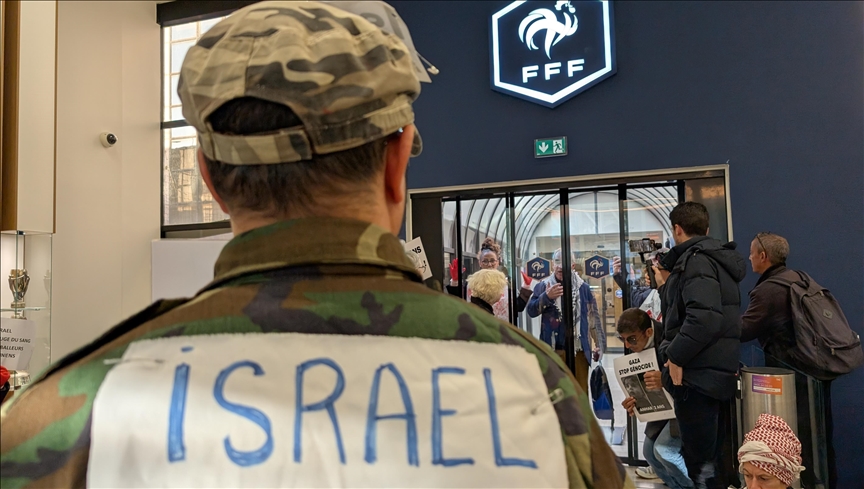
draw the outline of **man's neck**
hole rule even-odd
[[[767,273],[772,272],[780,268],[781,267],[785,266],[785,263],[777,264],[769,264],[771,263],[767,264],[766,268],[760,272],[760,275],[764,275]]]
[[[324,217],[348,219],[371,223],[392,232],[389,217],[386,213],[370,211],[366,213],[348,206],[331,212],[313,213],[295,213],[279,216],[270,216],[262,213],[246,212],[235,213],[231,217],[231,223],[232,233],[236,236],[252,230],[271,225],[282,221],[307,218]]]
[[[682,244],[687,242],[696,237],[698,236],[695,236],[681,235],[680,237],[676,237],[676,243],[678,244]],[[680,239],[680,241],[677,240]]]
[[[259,217],[250,217],[245,218],[232,218],[230,222],[231,224],[232,233],[237,236],[252,230],[274,224],[280,219],[257,216]]]

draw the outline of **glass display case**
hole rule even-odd
[[[9,386],[13,389],[18,389],[29,383],[31,377],[45,369],[51,363],[51,311],[52,269],[52,235],[48,233],[34,233],[18,231],[3,231],[0,235],[0,270],[5,282],[0,289],[0,364],[8,369],[12,375]]]

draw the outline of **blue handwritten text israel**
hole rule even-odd
[[[465,370],[458,367],[442,366],[431,370],[431,420],[418,420],[409,387],[396,365],[387,362],[375,370],[368,388],[369,393],[364,440],[364,459],[367,464],[375,464],[378,459],[377,430],[380,422],[404,422],[406,434],[405,450],[408,465],[419,466],[417,422],[431,422],[432,465],[454,467],[462,465],[474,465],[475,460],[469,457],[447,458],[443,452],[443,418],[457,415],[457,410],[445,408],[439,386],[442,376],[465,376]],[[317,412],[327,412],[338,451],[339,463],[346,464],[345,447],[338,416],[338,402],[346,386],[343,370],[334,360],[324,357],[309,360],[297,365],[294,378],[296,392],[293,416],[293,462],[302,464],[304,416]],[[231,364],[220,371],[214,383],[212,393],[217,404],[227,411],[247,419],[263,431],[266,439],[261,446],[253,450],[237,450],[228,435],[223,439],[224,450],[230,461],[239,466],[246,467],[264,463],[273,455],[275,443],[270,416],[258,408],[225,400],[224,392],[226,382],[238,370],[251,370],[254,376],[264,376],[265,372],[259,363],[251,360],[243,360]],[[187,399],[190,377],[196,375],[190,365],[182,363],[175,367],[169,414],[167,453],[169,463],[181,463],[186,460],[187,452],[184,436],[184,425],[187,414]],[[502,448],[498,412],[491,368],[483,371],[495,465],[500,467],[509,466],[537,469],[536,461],[504,456]],[[315,369],[328,369],[335,374],[336,381],[332,391],[323,399],[311,400],[304,398],[304,382],[308,373]],[[402,403],[402,412],[395,414],[378,414],[379,393],[383,376],[389,376],[396,382]]]

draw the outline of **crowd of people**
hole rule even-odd
[[[417,486],[418,479],[397,475],[431,467],[424,487],[471,485],[531,469],[547,477],[535,483],[606,489],[635,487],[606,441],[587,400],[588,371],[606,349],[606,337],[593,293],[575,268],[566,272],[561,250],[554,251],[552,275],[535,283],[524,272],[513,309],[541,319],[540,340],[510,325],[509,282],[501,267],[501,248],[492,240],[485,240],[478,254],[480,267],[460,289],[458,262],[453,263],[448,291],[468,301],[428,289],[397,238],[406,209],[406,172],[409,160],[423,149],[412,105],[421,92],[411,49],[397,36],[344,7],[324,3],[271,1],[243,7],[214,26],[188,51],[177,84],[184,117],[196,129],[199,140],[198,160],[204,182],[230,220],[235,238],[225,246],[216,264],[214,281],[193,299],[157,302],[55,364],[4,405],[0,419],[0,480],[3,486],[80,487],[107,473],[122,474],[124,486],[204,486],[193,471],[168,470],[191,457],[219,477],[205,480],[242,485],[244,471],[265,463],[274,450],[288,450],[264,412],[242,403],[252,402],[294,413],[294,465],[287,455],[259,470],[279,487],[296,486],[302,448],[321,457],[322,466],[308,469],[332,486],[351,487],[375,464],[390,476],[362,484],[380,487]],[[663,370],[644,374],[648,389],[666,389],[674,399],[676,420],[648,424],[645,458],[670,488],[739,487],[728,442],[728,410],[736,390],[740,341],[754,338],[782,361],[794,334],[786,285],[776,280],[795,278],[785,267],[789,244],[776,234],[760,233],[751,244],[750,262],[761,278],[741,321],[739,288],[746,266],[734,246],[708,237],[708,212],[703,205],[687,201],[671,211],[671,247],[654,264],[658,290],[649,283],[624,283],[634,301],[661,305],[624,311],[616,325],[621,339],[632,352],[655,348]],[[296,401],[255,382],[267,373],[250,359],[213,373],[216,385],[203,383],[204,353],[222,337],[264,340],[249,354],[289,362],[266,338],[281,334],[312,348],[340,340],[344,359],[364,359],[381,341],[395,340],[419,353],[406,360],[372,358],[374,375],[340,370],[329,357],[310,360],[283,375],[296,379]],[[782,418],[764,414],[736,454],[748,489],[788,487],[802,472],[802,445]],[[230,412],[263,429],[268,439],[259,450],[238,450],[217,422],[184,424],[187,400],[199,410],[195,421]],[[483,369],[481,382],[457,382],[466,369],[434,364],[444,347],[457,344],[471,349],[472,362],[496,361],[510,366],[510,373]],[[458,419],[461,414],[445,405],[480,391],[487,397],[469,413],[488,412],[489,431],[447,429],[441,418]],[[140,429],[140,419],[127,419],[105,438],[105,419],[123,419],[125,409],[93,407],[110,399],[140,399],[161,430]],[[316,365],[336,371],[336,389],[322,398],[303,401],[303,373]],[[405,413],[378,415],[377,405],[382,372],[391,374]],[[187,361],[163,369],[163,361],[126,355],[142,344],[176,347]],[[504,410],[511,419],[517,411],[528,428],[537,415],[546,421],[521,439],[502,435]],[[120,368],[164,377],[132,387],[110,382],[112,372]],[[459,449],[477,442],[479,432],[493,443],[487,458],[454,458]],[[365,457],[344,458],[343,433],[364,433]],[[566,366],[565,304],[572,304],[575,372]],[[409,393],[430,391],[431,423],[420,423]],[[338,403],[351,380],[361,382],[369,403]],[[226,377],[242,366],[255,372],[225,400]],[[90,457],[96,444],[125,455],[116,467]],[[302,441],[303,416],[326,410],[330,423],[306,426],[316,432]],[[401,376],[399,361],[432,366],[432,376]],[[543,437],[547,453],[526,453],[517,441]],[[396,420],[406,431],[377,437],[377,422]],[[192,454],[205,436],[219,442]],[[376,443],[389,443],[389,453],[376,457]],[[416,450],[419,439],[428,441],[433,450]],[[572,283],[572,297],[564,297],[564,281]],[[514,367],[528,355],[531,369]],[[253,445],[260,434],[237,437]],[[408,457],[390,457],[407,445]],[[632,413],[635,401],[627,398],[623,406]],[[620,260],[616,262],[616,280],[622,280]],[[224,355],[238,353],[226,342]]]
[[[629,291],[632,307],[621,314],[617,322],[617,335],[627,349],[637,353],[655,347],[663,370],[645,373],[645,386],[650,390],[667,389],[675,403],[675,420],[647,422],[643,452],[648,468],[636,471],[642,478],[659,478],[672,489],[737,487],[740,479],[734,468],[731,419],[738,379],[740,343],[758,339],[766,354],[766,365],[797,369],[799,433],[810,433],[811,416],[804,372],[808,368],[789,356],[796,343],[788,282],[800,279],[798,273],[785,267],[790,247],[783,237],[773,233],[759,233],[749,245],[751,269],[760,276],[745,313],[741,315],[739,285],[746,273],[745,264],[734,243],[725,244],[708,236],[709,215],[704,205],[689,201],[674,208],[669,216],[673,231],[669,245],[651,254],[648,261],[654,275],[653,286],[645,277],[637,278],[632,268],[625,278],[619,257],[613,258],[613,277],[622,290]],[[540,339],[551,347],[564,359],[566,327],[562,313],[563,271],[560,249],[553,254],[553,274],[530,290],[531,279],[524,275],[517,313],[526,309],[530,317],[541,317]],[[581,387],[587,391],[587,379],[592,360],[596,362],[605,348],[603,331],[593,293],[574,269],[571,276],[576,360],[574,374]],[[501,263],[500,248],[488,238],[481,249],[481,269],[467,279],[468,299],[504,319],[495,305],[506,299],[509,285],[505,275],[496,269]],[[805,487],[815,487],[817,480],[812,469],[804,472],[800,462],[778,478],[765,471],[765,462],[739,465],[749,487],[773,487],[770,482],[784,481],[800,473]],[[832,439],[833,423],[830,404],[830,380],[823,387],[829,487],[836,487],[836,468]],[[816,461],[810,436],[803,436],[796,452],[811,468]],[[633,416],[636,400],[630,396],[623,401],[624,408]],[[482,284],[495,284],[482,293],[471,293]],[[453,261],[451,286],[457,284]],[[458,289],[451,287],[450,292],[458,296]]]
[[[735,428],[729,425],[737,387],[740,343],[757,339],[766,353],[766,365],[793,369],[796,375],[798,414],[797,432],[804,434],[800,442],[783,419],[764,413],[753,431],[747,435],[737,457],[748,488],[787,487],[801,475],[804,488],[815,487],[818,480],[812,467],[820,461],[814,455],[806,372],[813,372],[817,362],[808,362],[803,355],[796,355],[796,324],[790,284],[806,278],[810,286],[817,286],[808,276],[785,267],[790,248],[786,239],[774,233],[758,233],[750,243],[749,258],[753,271],[760,275],[745,313],[741,316],[739,286],[746,273],[743,258],[736,252],[734,243],[723,244],[708,236],[709,215],[704,205],[689,201],[674,208],[669,217],[673,228],[672,247],[651,265],[657,281],[661,310],[659,322],[647,313],[654,307],[650,303],[623,312],[616,324],[619,336],[634,353],[654,346],[663,371],[645,375],[647,389],[665,388],[675,401],[675,420],[647,423],[644,455],[652,470],[644,472],[646,478],[655,475],[671,488],[737,488],[740,480],[734,469],[734,449],[729,439]],[[832,437],[833,427],[830,403],[830,381],[824,381],[824,410],[827,451],[827,487],[836,488],[837,478]],[[626,398],[622,405],[633,415],[634,398]]]

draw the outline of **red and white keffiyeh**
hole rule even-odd
[[[802,445],[786,422],[779,416],[768,414],[761,414],[753,430],[745,435],[744,443],[738,452],[739,463],[749,462],[755,466],[775,476],[787,486],[799,478],[799,474],[804,470],[801,455]]]

